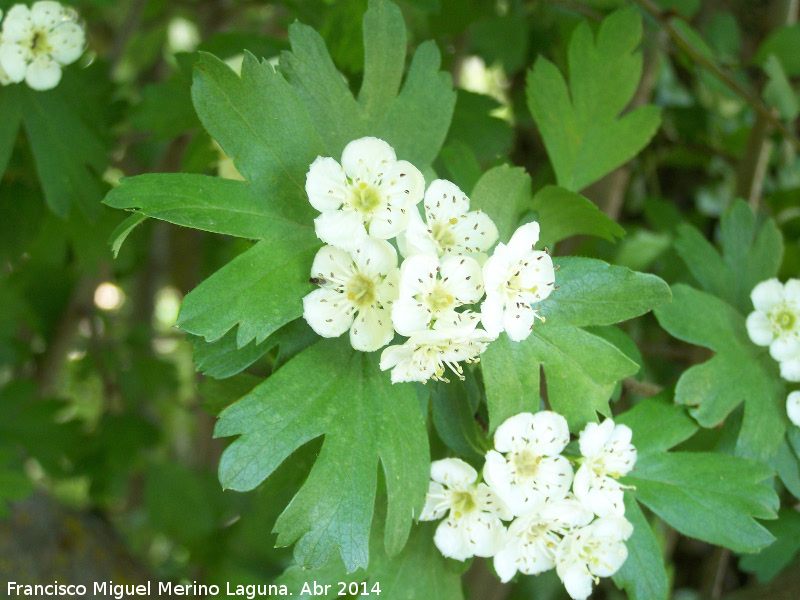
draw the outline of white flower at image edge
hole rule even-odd
[[[486,455],[484,478],[491,488],[496,491],[517,516],[535,510],[540,503],[564,499],[572,482],[573,471],[569,461],[560,455],[569,441],[569,430],[565,417],[550,411],[542,411],[535,414],[522,413],[509,418],[497,428],[494,438],[495,450],[490,450]]]
[[[532,305],[548,297],[554,288],[555,274],[551,258],[546,252],[533,250],[539,236],[539,224],[533,221],[517,229],[506,246],[500,242],[483,267],[483,274],[486,297],[481,307],[483,325],[488,333],[496,337],[504,330],[512,341],[522,341],[530,334],[535,320],[539,315]]]
[[[438,179],[432,182],[425,193],[423,205],[425,210],[426,222],[422,221],[417,211],[413,211],[406,231],[398,239],[398,244],[402,253],[407,256],[419,253],[425,254],[448,255],[471,255],[482,264],[486,258],[485,254],[498,238],[498,230],[487,214],[480,211],[469,211],[470,200],[456,185],[446,180]]]
[[[751,297],[755,310],[747,317],[746,324],[748,333],[753,342],[761,346],[769,346],[770,355],[779,362],[791,359],[800,352],[800,279],[789,279],[784,286],[776,279],[770,279],[762,282],[755,286],[751,293]]]
[[[445,258],[441,263],[435,255],[416,255],[405,259],[401,266],[399,296],[392,309],[392,319],[397,332],[407,336],[428,328],[433,320],[456,318],[455,308],[463,305],[477,302],[483,295],[483,289],[481,268],[473,258],[453,256]]]
[[[569,493],[565,498],[554,502],[546,502],[537,506],[535,510],[517,518],[509,525],[504,547],[494,556],[494,568],[504,583],[510,581],[518,571],[527,575],[535,575],[555,568],[556,550],[563,536],[573,529],[588,524],[595,515]]]
[[[368,235],[381,239],[391,239],[406,228],[411,212],[424,195],[424,179],[419,170],[407,161],[397,161],[394,150],[384,141],[371,136],[349,142],[343,152],[341,165],[331,157],[318,157],[310,166],[306,180],[306,189],[311,205],[322,213],[315,219],[316,235],[324,242],[348,250],[359,246]]]
[[[349,252],[330,246],[325,246],[319,250],[312,265],[312,277],[321,287],[303,298],[303,316],[315,332],[324,337],[337,337],[349,329],[351,345],[358,351],[374,351],[389,343],[394,335],[390,314],[391,304],[397,296],[397,283],[399,275],[396,252],[387,241],[368,238],[363,241],[360,248]]]
[[[0,65],[9,81],[16,83],[24,81],[33,89],[41,91],[51,89],[57,86],[61,78],[61,68],[76,61],[84,51],[85,43],[85,35],[83,30],[75,21],[74,13],[57,2],[49,1],[40,1],[33,4],[31,8],[21,4],[14,5],[7,14],[2,26],[2,41],[0,45]]]
[[[431,482],[420,520],[436,520],[448,516],[437,528],[433,542],[444,556],[462,561],[473,556],[491,557],[501,548],[506,532],[501,520],[511,520],[511,513],[499,497],[484,483],[477,483],[478,473],[470,465],[459,459],[444,459],[431,463]]]
[[[624,515],[623,492],[624,486],[617,481],[619,477],[628,473],[633,468],[637,458],[637,451],[631,443],[632,432],[629,427],[622,425],[615,425],[612,419],[607,419],[601,424],[589,423],[581,433],[579,439],[580,451],[584,458],[574,477],[573,490],[577,498],[592,508],[597,516]]]
[[[585,600],[591,593],[593,583],[596,577],[608,577],[616,573],[625,561],[628,554],[624,541],[628,539],[633,531],[632,525],[622,517],[606,517],[597,519],[589,525],[572,531],[563,539],[556,552],[556,571],[573,600]]]
[[[787,398],[786,408],[788,417],[794,425],[800,427],[800,391],[794,391],[789,394]]]
[[[480,320],[478,316],[469,312],[453,313],[454,320],[439,319],[432,329],[426,329],[412,334],[404,344],[391,346],[382,351],[380,363],[381,370],[392,369],[391,376],[392,383],[417,381],[425,383],[428,379],[449,381],[444,375],[446,366],[459,378],[463,379],[463,369],[458,363],[463,360],[468,363],[477,362],[479,356],[493,339],[482,330],[476,328]]]

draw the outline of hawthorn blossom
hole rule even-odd
[[[74,62],[83,54],[85,46],[85,33],[81,26],[77,24],[75,12],[54,1],[45,0],[34,3],[30,8],[22,4],[16,4],[8,12],[2,26],[2,43],[0,43],[0,66],[10,82],[18,83],[24,80],[30,88],[40,91],[51,89],[57,86],[61,78],[61,68]]]
[[[517,516],[536,509],[540,503],[564,499],[572,482],[573,470],[568,460],[560,455],[569,441],[569,432],[567,423],[563,416],[550,411],[542,411],[535,414],[523,413],[511,417],[497,428],[494,438],[495,450],[490,450],[486,455],[484,478]]]
[[[558,501],[541,503],[532,511],[517,518],[509,525],[505,543],[500,551],[494,556],[494,568],[504,583],[510,581],[517,571],[529,575],[535,575],[555,567],[556,551],[564,535],[573,529],[588,524],[594,517],[593,513],[570,494]]]
[[[441,264],[435,255],[414,255],[404,260],[401,266],[400,277],[399,296],[392,309],[392,318],[396,331],[405,336],[428,328],[433,321],[443,318],[453,320],[456,316],[455,309],[460,306],[477,302],[483,295],[483,287],[481,269],[477,262],[469,257],[452,256],[444,259]]]
[[[786,405],[787,414],[791,422],[800,428],[800,391],[795,391],[788,394]]]
[[[573,488],[576,497],[594,510],[599,517],[613,515],[620,516],[624,515],[623,492],[624,486],[616,480],[631,471],[637,459],[637,451],[631,443],[632,431],[625,425],[615,425],[613,420],[605,419],[602,424],[589,423],[581,433],[579,439],[579,448],[584,458],[574,477]]]
[[[380,366],[381,370],[392,369],[391,376],[392,383],[417,381],[425,383],[428,379],[450,381],[444,376],[446,366],[458,377],[463,380],[463,369],[458,363],[462,361],[469,363],[478,362],[478,356],[482,353],[493,338],[487,336],[485,331],[476,328],[479,322],[478,315],[467,313],[453,313],[453,320],[439,318],[432,329],[425,329],[412,334],[404,344],[391,346],[385,349],[381,355]]]
[[[387,241],[367,238],[362,241],[360,248],[348,252],[332,246],[324,246],[318,252],[312,265],[312,281],[321,287],[303,298],[304,311],[303,316],[315,332],[324,337],[337,337],[349,329],[351,345],[357,350],[368,352],[376,350],[389,343],[394,335],[390,314],[391,305],[397,296],[397,282],[399,274],[396,252]]]
[[[511,513],[499,497],[484,483],[477,483],[478,473],[470,465],[459,459],[444,459],[431,463],[431,482],[420,520],[437,520],[448,514],[446,519],[437,528],[433,542],[444,556],[462,561],[473,556],[491,557],[501,548],[505,535],[505,528],[500,520],[511,520]]]
[[[575,600],[585,600],[591,593],[593,583],[597,577],[608,577],[617,572],[627,558],[628,553],[624,541],[628,539],[633,531],[632,525],[622,517],[604,517],[595,520],[587,526],[575,529],[568,533],[556,550],[556,569],[570,596]]]
[[[424,194],[424,179],[419,170],[407,161],[397,161],[394,150],[384,141],[371,136],[349,142],[343,152],[341,165],[333,158],[319,156],[310,166],[306,180],[306,192],[313,207],[322,213],[315,219],[316,234],[324,242],[348,250],[357,247],[368,235],[381,239],[390,239],[405,229],[411,213]]]
[[[761,346],[769,346],[769,352],[774,359],[780,362],[792,359],[800,353],[800,279],[790,279],[784,285],[774,278],[762,282],[755,286],[751,293],[751,297],[755,310],[747,317],[746,325],[749,336],[754,343]]]
[[[498,235],[497,228],[488,216],[480,211],[469,211],[470,200],[456,185],[446,180],[438,179],[432,182],[425,193],[424,204],[426,219],[424,223],[418,213],[413,210],[407,229],[402,237],[401,251],[407,256],[419,253],[433,253],[439,256],[452,255],[471,255],[482,263],[486,257],[485,253],[496,242]]]
[[[522,341],[530,334],[536,317],[542,319],[532,305],[548,297],[554,288],[555,275],[551,257],[545,252],[533,250],[539,236],[539,225],[534,221],[517,229],[507,245],[498,244],[493,254],[483,266],[483,274],[486,297],[481,306],[483,325],[488,333],[496,337],[504,330],[512,341]]]

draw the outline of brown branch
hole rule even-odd
[[[781,122],[763,101],[736,81],[731,75],[698,49],[675,28],[670,21],[670,15],[662,11],[660,7],[651,0],[632,0],[648,14],[665,30],[676,45],[682,50],[698,65],[706,70],[723,83],[755,110],[762,118],[796,147],[800,150],[800,139]]]

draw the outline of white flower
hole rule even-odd
[[[495,337],[505,330],[511,340],[520,342],[530,334],[537,312],[531,305],[548,297],[554,287],[554,270],[551,258],[547,253],[533,250],[539,236],[539,225],[535,221],[518,228],[511,238],[507,246],[502,243],[498,244],[493,254],[483,266],[483,275],[486,294],[486,299],[481,306],[483,324],[489,334]]]
[[[800,391],[795,391],[788,394],[786,405],[787,414],[792,423],[800,428]]]
[[[57,2],[44,0],[34,3],[30,9],[22,4],[16,4],[9,11],[3,23],[0,50],[0,64],[9,80],[16,83],[25,80],[28,86],[36,90],[48,90],[57,86],[61,78],[61,68],[76,61],[84,51],[85,43],[85,35],[83,30],[75,21],[75,13]]]
[[[569,432],[566,420],[562,416],[550,411],[543,411],[535,414],[523,413],[511,417],[498,427],[494,437],[495,449],[487,452],[484,473],[485,479],[517,516],[536,510],[541,503],[559,500],[565,497],[572,482],[573,472],[569,461],[560,454],[569,441]]]
[[[390,239],[406,228],[411,212],[416,210],[415,205],[423,198],[424,180],[419,170],[407,161],[397,161],[394,150],[385,142],[372,136],[351,141],[344,149],[341,165],[331,157],[318,157],[310,166],[306,180],[306,189],[311,205],[322,213],[315,219],[316,235],[326,243],[349,250],[357,247],[367,235],[382,239]]]
[[[505,545],[494,557],[494,567],[503,582],[508,582],[518,571],[528,575],[534,575],[555,568],[556,549],[561,542],[563,536],[573,529],[588,524],[594,517],[593,513],[569,493],[565,498],[557,501],[540,504],[534,511],[515,519],[508,528]]]
[[[784,360],[780,361],[779,365],[781,376],[788,381],[796,382],[800,382],[800,349],[797,353]]]
[[[0,63],[0,85],[5,86],[11,83],[11,81],[2,66],[2,63]],[[2,21],[3,13],[0,9],[0,21]],[[0,47],[2,47],[2,37],[0,34]]]
[[[358,351],[374,351],[389,343],[394,334],[390,316],[391,303],[397,296],[397,280],[399,275],[396,252],[387,241],[366,238],[360,248],[349,252],[330,246],[325,246],[318,251],[312,266],[312,281],[320,285],[320,289],[315,290],[303,298],[304,317],[315,332],[324,337],[337,337],[349,329],[351,345]]]
[[[436,322],[433,329],[425,330],[412,334],[404,344],[391,346],[385,349],[381,355],[380,366],[381,370],[393,369],[391,375],[392,383],[417,381],[423,383],[430,379],[448,381],[444,376],[446,366],[462,380],[462,368],[457,362],[462,361],[469,363],[478,362],[478,357],[485,349],[492,339],[482,329],[476,329],[479,319],[476,314],[466,313],[454,313],[455,317],[453,321],[441,319]]]
[[[582,501],[599,516],[619,515],[624,515],[623,492],[624,486],[617,481],[619,477],[628,473],[633,467],[637,458],[637,451],[631,443],[632,431],[625,425],[615,425],[612,419],[607,419],[601,424],[589,423],[580,435],[579,444],[581,454],[585,457],[575,475],[573,486],[573,491],[578,499]]]
[[[622,517],[605,517],[597,519],[589,525],[572,531],[563,539],[556,552],[556,570],[571,597],[575,600],[585,600],[591,593],[593,581],[598,577],[609,577],[619,569],[627,558],[627,549],[624,543],[633,532],[633,526]]]
[[[426,217],[426,224],[414,210],[408,227],[401,239],[400,250],[407,256],[419,253],[434,253],[439,256],[448,255],[472,255],[482,263],[486,257],[484,253],[494,244],[498,236],[497,228],[488,216],[480,211],[469,211],[470,200],[457,186],[446,180],[439,179],[432,182],[425,193],[424,205]]]
[[[505,528],[500,519],[511,520],[511,512],[486,484],[477,482],[478,474],[471,466],[459,459],[444,459],[431,463],[431,482],[420,520],[437,520],[449,512],[447,519],[438,526],[434,538],[434,543],[444,556],[462,561],[473,556],[493,556],[501,547],[505,534]]]
[[[746,325],[749,336],[754,343],[761,346],[769,346],[770,355],[779,362],[791,359],[800,353],[800,279],[789,279],[784,286],[776,279],[770,279],[762,282],[755,286],[751,293],[751,297],[755,310],[747,317]]]
[[[428,328],[431,322],[442,318],[451,320],[455,319],[455,308],[463,305],[477,302],[483,295],[483,288],[481,268],[473,258],[453,256],[446,258],[440,264],[437,256],[420,254],[405,259],[401,265],[399,297],[392,308],[392,319],[397,332],[407,336]]]

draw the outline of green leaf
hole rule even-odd
[[[791,494],[800,499],[800,465],[796,456],[786,439],[783,439],[775,454],[766,461],[775,471],[784,485]]]
[[[498,228],[499,241],[507,242],[513,233],[523,212],[530,208],[531,196],[531,181],[530,177],[523,168],[502,165],[485,172],[473,189],[470,201],[471,210],[479,209],[488,214]]]
[[[140,212],[136,212],[128,217],[114,229],[109,238],[108,243],[111,246],[113,257],[117,258],[122,245],[125,241],[130,233],[140,224],[147,219],[147,215]]]
[[[638,273],[597,260],[565,257],[558,259],[562,267],[555,273],[559,288],[540,304],[546,323],[537,323],[529,337],[521,343],[510,342],[503,336],[491,344],[482,357],[483,370],[492,431],[506,418],[524,410],[535,412],[538,408],[538,370],[541,363],[546,377],[548,397],[552,408],[566,417],[573,431],[579,431],[586,423],[597,419],[596,412],[609,416],[608,399],[618,381],[637,372],[639,367],[613,344],[580,328],[591,325],[610,325],[642,314],[669,298],[669,287],[656,276]]]
[[[323,565],[337,548],[348,571],[367,566],[369,534],[375,500],[378,462],[382,462],[388,493],[388,514],[384,540],[388,554],[397,554],[405,544],[413,516],[421,510],[428,481],[429,459],[426,430],[414,390],[409,386],[392,386],[387,375],[379,371],[376,356],[353,351],[346,340],[323,340],[295,357],[251,393],[221,413],[214,436],[240,436],[222,455],[219,478],[226,489],[251,490],[269,476],[293,451],[313,439],[325,434],[325,442],[306,482],[275,524],[279,545],[295,544],[295,559],[310,568]]]
[[[773,476],[772,470],[762,463],[719,453],[676,452],[672,453],[652,453],[638,460],[634,471],[622,480],[626,485],[636,486],[631,493],[657,515],[682,534],[729,548],[737,552],[754,552],[770,544],[775,538],[754,518],[767,519],[775,518],[779,502],[776,494],[768,484],[760,483]]]
[[[744,417],[736,448],[736,455],[765,460],[774,453],[781,441],[786,427],[785,404],[786,392],[778,374],[778,367],[765,348],[757,347],[749,340],[742,315],[720,299],[680,283],[673,288],[673,301],[656,309],[655,314],[661,326],[678,339],[712,349],[717,353],[711,360],[690,368],[681,375],[676,387],[675,402],[694,407],[690,412],[700,425],[707,428],[716,427],[738,406],[744,401]]]
[[[625,235],[625,230],[596,207],[592,202],[580,195],[558,186],[545,186],[536,193],[533,199],[533,209],[538,213],[537,220],[540,224],[542,233],[540,243],[544,246],[552,246],[557,242],[569,237],[580,234],[594,235],[612,242]]]
[[[755,284],[777,275],[783,253],[783,244],[781,232],[771,218],[758,223],[749,206],[743,200],[737,200],[723,216],[721,222],[722,253],[718,252],[699,231],[685,223],[678,227],[678,237],[675,242],[676,250],[694,276],[705,290],[721,298],[744,314],[753,311],[749,295]]]
[[[769,78],[769,80],[765,86],[762,94],[767,103],[771,106],[777,109],[782,119],[788,121],[792,121],[797,117],[800,112],[800,102],[787,77],[778,58],[771,54],[764,65],[764,69]]]
[[[145,215],[186,227],[250,239],[263,239],[268,241],[311,231],[310,223],[293,220],[292,211],[284,211],[282,205],[265,202],[262,190],[246,182],[194,174],[169,173],[165,174],[149,174],[125,179],[105,197],[104,203],[115,208],[126,209],[138,209]]]
[[[629,7],[615,12],[603,21],[595,39],[587,22],[581,22],[572,35],[568,55],[570,80],[569,87],[557,67],[543,57],[539,57],[527,77],[528,105],[543,139],[559,185],[571,191],[579,191],[632,158],[649,142],[660,125],[660,109],[651,105],[636,109],[618,118],[635,93],[642,71],[642,56],[638,49],[642,31],[641,18],[635,8]]]
[[[633,433],[633,442],[640,457],[656,453],[662,453],[688,439],[698,430],[698,425],[687,413],[686,408],[672,403],[672,395],[665,391],[654,397],[644,400],[631,409],[615,418],[615,423],[628,425]]]
[[[459,456],[471,460],[481,460],[491,445],[486,442],[486,437],[479,427],[475,417],[478,407],[479,398],[477,394],[471,394],[465,384],[460,381],[452,381],[448,383],[440,382],[435,386],[435,390],[432,395],[432,420],[440,439]],[[474,388],[474,378],[469,381]]]
[[[95,219],[100,213],[102,196],[100,184],[97,178],[104,171],[108,159],[104,142],[99,138],[86,121],[88,115],[81,114],[67,95],[66,87],[60,86],[45,92],[38,92],[27,88],[23,89],[22,109],[24,125],[36,163],[36,168],[45,196],[47,204],[54,213],[63,218],[67,216],[74,200],[88,219]]]
[[[631,600],[666,600],[669,595],[669,583],[660,546],[652,529],[637,503],[628,493],[624,495],[625,508],[625,517],[633,526],[633,534],[626,542],[628,557],[619,570],[613,577],[615,584],[625,590]]]
[[[368,123],[376,122],[389,110],[395,99],[400,86],[405,65],[406,45],[406,32],[401,11],[396,4],[381,0],[371,0],[363,21],[365,61],[363,80],[359,95],[359,103],[363,112],[363,119]]]
[[[21,98],[18,90],[19,86],[5,86],[0,88],[0,114],[4,115],[0,121],[0,179],[4,174],[13,150],[19,128],[21,117]]]
[[[768,60],[771,55],[775,55],[780,61],[787,76],[792,77],[800,76],[800,56],[797,52],[797,48],[800,43],[800,25],[795,24],[775,29],[760,46],[757,51],[753,62],[763,66]]]
[[[237,346],[237,332],[232,329],[218,340],[210,342],[201,337],[195,337],[193,345],[193,355],[197,371],[201,372],[207,376],[220,379],[230,377],[242,371],[264,355],[277,343],[272,335],[259,344],[252,340],[247,344],[241,347]]]
[[[238,323],[237,346],[242,347],[255,338],[258,345],[279,328],[302,315],[302,297],[313,289],[308,280],[309,267],[320,244],[312,230],[299,228],[294,234],[267,242],[261,241],[226,265],[185,296],[176,324],[182,329],[211,341],[217,340]]]
[[[21,468],[15,468],[13,463],[14,453],[9,451],[5,447],[0,447],[0,518],[6,517],[8,514],[6,503],[23,499],[29,495],[33,490],[33,484],[25,474]]]
[[[765,582],[770,580],[791,563],[800,549],[800,514],[795,509],[786,507],[781,510],[777,519],[764,525],[777,540],[757,554],[742,557],[739,563],[739,567],[746,572],[754,573],[760,582]]]
[[[207,131],[221,146],[247,181],[259,188],[272,205],[287,218],[310,221],[314,214],[305,194],[305,176],[312,161],[323,152],[322,143],[303,103],[292,87],[266,62],[260,63],[250,54],[246,52],[240,77],[227,65],[211,55],[202,54],[196,64],[192,96],[199,117]]]
[[[497,164],[498,160],[505,160],[512,149],[514,141],[514,130],[508,121],[492,115],[493,111],[503,106],[490,96],[459,89],[450,129],[447,136],[445,146],[458,142],[465,144],[472,152],[480,164],[486,167]]]

